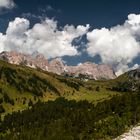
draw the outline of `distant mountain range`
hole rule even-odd
[[[88,62],[82,64],[78,66],[67,66],[59,59],[55,59],[49,62],[41,55],[35,52],[32,56],[13,52],[2,52],[0,56],[2,60],[0,60],[0,115],[3,119],[5,115],[7,115],[6,119],[0,125],[1,134],[10,136],[7,138],[12,140],[12,133],[17,135],[19,128],[23,130],[23,119],[28,120],[24,124],[27,134],[20,136],[28,136],[29,132],[33,135],[32,131],[35,127],[36,136],[44,132],[44,123],[52,132],[53,137],[55,131],[58,138],[58,126],[61,124],[66,124],[66,122],[72,122],[67,124],[68,132],[71,138],[72,132],[76,132],[78,137],[82,132],[88,136],[91,135],[91,137],[96,136],[96,139],[108,138],[112,139],[125,132],[126,129],[140,121],[140,93],[140,69],[131,70],[121,75],[113,80],[88,81],[86,82],[76,78],[68,78],[65,76],[75,77],[79,74],[79,78],[92,78],[89,76],[94,76],[93,78],[104,78],[111,71],[113,74],[113,70],[107,65],[99,65]],[[81,128],[81,125],[76,125],[69,130],[69,124],[75,124],[78,119],[86,124]],[[49,99],[50,109],[42,107]],[[52,121],[48,126],[46,117],[49,114]],[[43,123],[35,123],[37,116],[39,121],[43,119]],[[9,116],[13,111],[18,112],[16,117],[14,112],[12,117]],[[11,131],[10,135],[6,132],[11,128],[15,131]],[[23,110],[26,112],[27,116],[21,114]],[[54,122],[59,114],[63,115]],[[96,130],[94,131],[85,131],[85,127],[90,130]],[[65,129],[59,132],[65,132],[66,127],[61,127]],[[20,134],[24,134],[26,131],[21,131]],[[51,125],[55,122],[59,123],[56,125]],[[94,72],[93,75],[90,75],[90,72]],[[90,102],[92,106],[90,107],[88,102]],[[69,121],[69,116],[71,117],[71,121]],[[41,106],[37,106],[39,102]],[[50,115],[54,114],[54,118]],[[110,126],[110,131],[107,130]],[[47,134],[51,131],[46,131]],[[66,113],[66,115],[61,114],[62,113]],[[20,115],[22,119],[19,120]],[[131,135],[129,134],[124,135],[125,136]],[[51,102],[52,99],[55,102]],[[17,126],[16,130],[14,126]],[[76,131],[81,129],[82,131]],[[3,140],[6,140],[5,136]],[[83,116],[83,111],[85,115]],[[43,126],[39,125],[43,124]],[[99,131],[99,135],[97,135]],[[13,124],[20,124],[16,125]]]
[[[0,53],[0,59],[3,60],[4,60],[12,64],[28,66],[29,67],[39,69],[46,71],[55,73],[59,75],[63,75],[65,76],[81,78],[87,80],[85,79],[104,80],[112,79],[116,78],[113,68],[105,64],[100,64],[100,65],[89,62],[81,63],[80,65],[74,66],[68,66],[63,63],[61,59],[57,58],[52,60],[49,62],[48,61],[43,55],[36,52],[31,55],[24,54],[13,51],[9,52],[3,51],[5,52]]]

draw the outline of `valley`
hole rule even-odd
[[[87,100],[93,103],[104,100],[105,99],[110,98],[114,95],[119,94],[119,93],[112,91],[110,91],[106,89],[108,82],[106,81],[102,82],[98,81],[90,81],[86,82],[79,80],[81,79],[70,78],[66,78],[62,76],[61,76],[41,70],[35,70],[35,69],[23,66],[13,65],[3,61],[0,61],[0,76],[1,78],[0,83],[1,93],[0,97],[2,98],[6,93],[10,99],[14,101],[14,105],[12,105],[12,108],[10,103],[6,103],[3,101],[2,105],[3,105],[6,111],[6,112],[10,113],[10,112],[24,109],[28,107],[28,103],[30,99],[34,102],[37,102],[34,100],[40,100],[44,101],[53,100],[59,97],[64,97],[70,100],[70,99],[81,100]]]
[[[131,126],[135,125],[140,121],[139,94],[140,87],[139,76],[139,70],[133,70],[126,73],[114,79],[106,80],[96,80],[90,79],[86,81],[80,78],[67,77],[59,75],[39,69],[36,69],[25,66],[12,64],[4,61],[0,61],[0,114],[1,118],[0,125],[0,138],[3,140],[18,140],[20,139],[25,140],[32,139],[41,140],[66,139],[71,140],[75,139],[80,140],[91,140],[92,138],[96,139],[105,140],[109,140],[115,138],[128,130]]]

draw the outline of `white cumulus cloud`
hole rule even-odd
[[[0,0],[0,8],[6,8],[10,9],[14,7],[15,5],[14,1],[12,0]]]
[[[77,50],[77,46],[72,46],[72,42],[74,38],[79,37],[87,33],[88,29],[89,29],[89,25],[84,26],[80,25],[76,27],[72,25],[67,25],[62,28],[58,28],[57,22],[52,19],[46,18],[46,20],[40,23],[35,24],[31,29],[30,26],[30,21],[24,18],[16,18],[15,20],[10,22],[5,35],[1,33],[0,36],[0,42],[1,46],[0,51],[5,51],[3,50],[9,51],[14,50],[30,54],[36,51],[37,51],[43,54],[48,58],[61,57],[65,55],[73,56],[78,54]]]
[[[89,55],[93,56],[98,55],[100,55],[102,62],[114,66],[116,73],[119,75],[128,70],[129,69],[128,64],[133,62],[133,61],[140,53],[140,41],[139,43],[140,37],[140,15],[133,14],[129,14],[131,15],[128,15],[128,18],[123,25],[118,25],[109,29],[105,28],[97,29],[92,30],[92,31],[87,33],[88,45],[87,51]]]
[[[109,29],[107,28],[96,29],[89,31],[90,26],[88,25],[85,26],[81,25],[76,26],[70,25],[66,25],[63,27],[59,27],[56,20],[47,18],[40,23],[36,23],[31,29],[30,25],[30,21],[25,18],[21,18],[17,17],[14,21],[9,22],[9,24],[5,34],[0,33],[0,52],[5,51],[19,51],[19,52],[31,54],[36,51],[43,54],[46,58],[50,58],[61,57],[67,55],[72,56],[79,55],[81,52],[78,51],[79,46],[77,46],[72,43],[74,39],[81,37],[87,33],[87,39],[88,41],[86,45],[88,54],[93,57],[99,55],[101,58],[102,63],[108,64],[114,67],[116,74],[119,75],[130,69],[138,68],[140,65],[136,64],[130,68],[130,64],[132,65],[133,61],[136,57],[140,56],[140,15],[130,14],[124,24],[115,26]]]

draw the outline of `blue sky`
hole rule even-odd
[[[123,23],[126,18],[127,18],[128,14],[132,13],[139,14],[140,12],[140,1],[138,0],[15,0],[16,6],[12,11],[6,12],[6,14],[1,15],[1,19],[5,20],[5,23],[7,23],[6,20],[10,20],[16,18],[14,17],[20,16],[24,13],[31,13],[36,15],[40,15],[45,14],[50,17],[54,17],[58,20],[60,25],[71,24],[77,25],[82,24],[90,24],[93,28],[110,27]],[[47,7],[52,7],[52,9],[47,9]],[[4,30],[6,27],[3,29],[1,28],[0,30]]]
[[[34,39],[34,43],[30,46],[29,53],[33,51],[38,51],[43,52],[48,59],[57,57],[61,57],[69,65],[76,65],[81,62],[90,61],[97,63],[106,63],[113,66],[115,70],[121,73],[129,69],[129,67],[138,67],[140,63],[139,58],[140,58],[139,51],[140,46],[139,41],[140,34],[139,33],[139,26],[140,18],[139,20],[140,8],[140,0],[13,0],[0,0],[3,1],[7,1],[4,6],[0,1],[0,31],[2,35],[0,39],[4,42],[0,50],[13,50],[22,51],[27,50],[27,48],[23,49],[23,47],[29,47],[29,44],[25,43],[26,42],[31,43],[28,39]],[[39,30],[43,29],[50,30],[52,23],[54,29],[51,35],[56,37],[53,38],[46,37],[47,44],[43,42],[45,38],[41,35],[47,36],[51,36],[46,32],[39,31],[40,36],[35,35],[35,30]],[[14,44],[13,40],[17,38],[17,34],[23,37],[23,34],[27,34],[28,37],[24,40],[17,39],[25,45],[16,48],[18,44]],[[52,42],[56,42],[54,38],[58,39],[55,44],[59,46],[56,48]],[[39,49],[38,43],[35,39],[39,39],[41,47]],[[16,29],[19,23],[22,27]],[[124,34],[124,39],[118,39],[123,38],[121,34]],[[16,33],[18,32],[25,32],[22,34]],[[11,1],[13,5],[8,5]],[[34,26],[38,24],[39,22],[40,26]],[[55,30],[58,30],[58,33],[55,33]],[[9,22],[11,22],[11,26],[9,26]],[[49,21],[49,27],[47,26]],[[119,24],[122,27],[118,27]],[[134,28],[138,28],[135,31]],[[48,49],[47,45],[50,46]],[[63,36],[63,31],[65,33]],[[57,51],[60,50],[60,53]],[[48,19],[46,22],[46,18]]]

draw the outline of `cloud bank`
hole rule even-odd
[[[109,29],[105,28],[97,29],[92,30],[92,31],[87,33],[87,38],[89,42],[87,45],[88,45],[87,51],[90,56],[100,55],[102,62],[108,64],[112,65],[115,69],[117,75],[119,75],[128,70],[129,68],[128,64],[132,63],[135,58],[139,56],[140,52],[140,15],[133,14],[129,14],[131,15],[128,15],[128,18],[123,25],[118,25]]]
[[[35,24],[31,29],[30,26],[30,21],[25,18],[21,18],[17,17],[14,21],[9,22],[9,24],[5,34],[0,33],[0,52],[5,51],[16,51],[24,53],[32,54],[32,53],[37,51],[40,53],[44,54],[45,57],[48,58],[62,57],[66,55],[71,56],[80,55],[82,52],[79,51],[79,46],[77,46],[72,43],[74,39],[79,38],[86,34],[87,38],[86,51],[89,55],[93,57],[97,55],[101,56],[101,63],[109,64],[114,68],[117,75],[119,75],[130,69],[137,68],[140,66],[132,63],[136,57],[140,56],[140,15],[130,14],[124,24],[115,26],[109,29],[108,28],[94,29],[91,31],[89,31],[90,25],[87,24],[86,26],[80,25],[76,26],[70,25],[66,25],[63,27],[59,27],[56,20],[47,18],[39,23]],[[133,64],[133,65],[131,68],[128,66]]]
[[[81,36],[87,33],[88,29],[89,29],[89,25],[84,26],[80,25],[76,27],[67,25],[62,28],[59,29],[58,25],[57,27],[57,22],[52,19],[46,18],[46,20],[36,24],[30,29],[30,21],[24,18],[16,18],[15,20],[10,22],[5,35],[1,33],[0,36],[0,47],[1,45],[0,51],[9,51],[14,50],[25,53],[31,54],[36,51],[37,51],[43,54],[48,58],[61,57],[65,55],[74,56],[74,55],[78,55],[79,53],[76,48],[78,47],[71,44],[74,38]]]
[[[16,4],[12,1],[14,0],[0,0],[0,8],[5,8],[12,9],[15,5]]]

